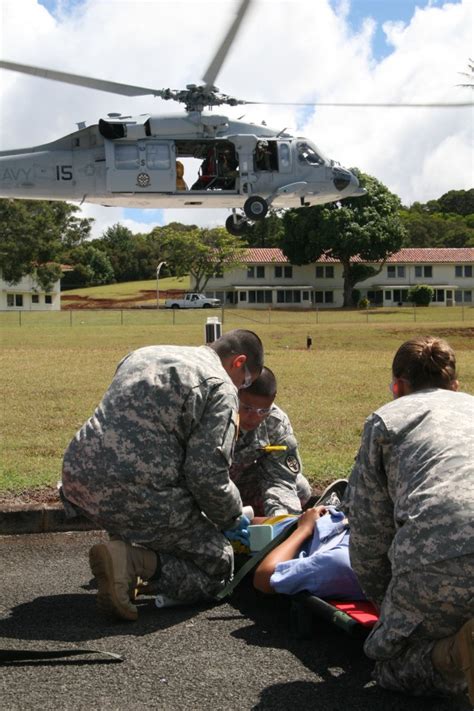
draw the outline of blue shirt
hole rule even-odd
[[[337,511],[332,507],[328,507],[328,513],[317,520],[312,538],[304,545],[297,558],[278,563],[269,583],[277,593],[293,594],[305,590],[319,597],[350,600],[363,600],[365,597],[350,565],[349,552],[349,531],[342,512]]]

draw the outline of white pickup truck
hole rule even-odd
[[[216,308],[221,306],[221,300],[214,298],[209,298],[201,293],[188,293],[182,298],[170,298],[165,300],[165,308],[179,309],[180,308]]]

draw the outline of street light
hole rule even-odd
[[[163,266],[167,264],[166,261],[160,261],[156,269],[156,287],[157,301],[156,308],[159,309],[159,279],[160,271]]]

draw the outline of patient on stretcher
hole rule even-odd
[[[366,599],[350,566],[349,553],[349,532],[348,523],[343,514],[331,506],[318,506],[304,512],[300,517],[296,528],[289,537],[266,556],[256,569],[253,581],[255,587],[263,593],[277,593],[294,594],[301,591],[307,591],[318,597],[348,600],[362,600]]]

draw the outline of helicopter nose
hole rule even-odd
[[[357,177],[349,171],[343,168],[335,167],[333,170],[333,181],[335,188],[339,191],[345,191],[346,195],[358,196],[362,196],[366,194],[366,189],[359,187],[359,182]]]

